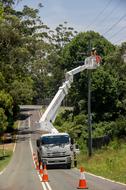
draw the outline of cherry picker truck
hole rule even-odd
[[[65,77],[65,82],[60,86],[58,91],[54,97],[44,113],[40,119],[39,122],[40,129],[49,132],[46,134],[41,135],[39,139],[37,139],[37,151],[39,163],[41,161],[47,165],[57,165],[61,164],[66,166],[66,167],[70,169],[73,162],[76,166],[76,152],[74,144],[68,133],[60,133],[53,125],[53,123],[56,117],[57,113],[62,101],[67,94],[73,80],[74,75],[83,71],[87,69],[95,69],[99,66],[100,60],[99,62],[97,58],[96,60],[96,56],[91,56],[86,58],[83,65],[66,72]]]

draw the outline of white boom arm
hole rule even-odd
[[[81,72],[86,69],[96,69],[98,65],[94,56],[92,56],[85,59],[85,64],[74,69],[68,72],[67,72],[65,76],[66,80],[60,88],[59,86],[59,89],[55,96],[54,97],[51,102],[42,116],[39,121],[40,126],[42,130],[45,130],[52,133],[56,133],[58,132],[54,127],[52,123],[54,121],[61,103],[64,98],[68,93],[69,88],[71,87],[71,83],[73,82],[73,76],[78,73]]]

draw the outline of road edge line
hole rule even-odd
[[[5,172],[6,168],[5,168],[0,172],[0,176],[1,175]]]
[[[126,186],[126,184],[124,183],[123,183],[109,179],[104,177],[100,176],[87,172],[84,172],[95,177],[99,177],[98,178],[106,180],[111,182],[114,183],[121,185]]]
[[[45,183],[47,186],[49,190],[53,190],[52,189],[48,182],[45,182]]]
[[[14,153],[16,148],[16,143],[17,145],[16,141],[15,141],[13,149],[13,153]],[[18,121],[18,130],[20,126],[20,121]],[[16,134],[16,138],[17,140],[17,136]]]
[[[126,184],[124,183],[118,182],[104,177],[93,174],[89,172],[84,172],[87,174],[98,178],[106,180],[110,182],[115,183],[121,185],[126,186]],[[79,171],[79,169],[77,168],[73,168],[75,169]]]
[[[42,182],[41,179],[41,175],[40,177],[39,172],[37,172],[37,174],[40,180],[40,182],[44,190],[47,190],[49,187],[49,190],[53,190],[52,189],[48,183],[46,188],[45,182]],[[35,163],[33,157],[33,149],[31,140],[31,136],[29,142],[30,145],[30,148],[32,156],[32,158],[34,166],[35,168]],[[30,127],[30,116],[29,119],[29,123],[28,121],[29,125],[29,129]]]

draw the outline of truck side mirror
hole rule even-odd
[[[71,145],[70,148],[71,151],[73,151],[73,145]]]
[[[38,148],[40,145],[40,139],[37,139],[36,144]]]

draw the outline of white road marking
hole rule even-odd
[[[4,169],[0,172],[0,176],[1,175],[5,172],[6,168]]]
[[[37,173],[40,180],[41,184],[44,190],[52,190],[52,189],[48,182],[42,182],[41,179],[42,180],[40,175],[38,171]],[[31,140],[31,136],[29,142],[32,155],[32,157],[34,165],[35,167],[35,163],[33,157],[33,149]],[[28,119],[28,127],[30,128],[31,123],[30,122],[30,116]],[[28,114],[29,114],[29,113],[28,112]]]
[[[15,141],[13,149],[13,154],[15,152],[16,146],[17,143]],[[18,130],[20,126],[20,120],[18,123]],[[17,140],[17,136],[16,134],[16,138]]]
[[[15,142],[13,149],[13,153],[14,153],[16,148],[16,144]]]
[[[42,184],[44,190],[46,190],[46,186],[44,182],[40,183]]]
[[[125,186],[126,186],[126,184],[119,182],[106,178],[105,178],[101,176],[100,176],[87,172],[84,173],[87,174],[100,179],[109,181],[113,183],[119,184]],[[75,168],[75,170],[79,171],[78,170],[80,169]]]
[[[53,190],[52,189],[48,182],[45,182],[45,183],[47,186],[49,190]]]
[[[119,182],[109,179],[105,178],[101,176],[98,176],[94,174],[88,172],[84,172],[87,173],[87,174],[98,178],[109,181],[113,183],[119,184],[125,186],[126,186],[126,184]]]

